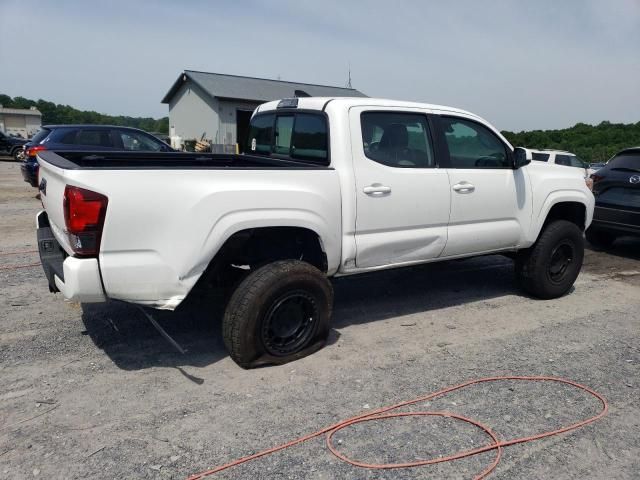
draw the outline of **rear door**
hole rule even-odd
[[[446,170],[439,167],[431,129],[426,111],[385,108],[373,110],[364,106],[350,109],[350,126],[352,138],[352,153],[356,183],[356,267],[363,268],[417,262],[438,257],[446,245],[450,203],[450,188]]]
[[[518,245],[524,225],[529,223],[531,212],[530,198],[531,193],[524,169],[513,170],[511,148],[488,127],[474,119],[463,116],[442,115],[434,118],[434,124],[438,125],[438,131],[448,155],[447,164],[451,195],[451,210],[448,231],[448,241],[442,256],[454,256],[509,248]]]

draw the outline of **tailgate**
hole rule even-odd
[[[64,169],[47,162],[47,156],[56,155],[52,152],[42,152],[37,155],[39,165],[38,186],[42,203],[47,213],[50,227],[57,241],[69,255],[73,254],[66,231],[65,223],[63,202],[65,187],[67,184],[67,171]]]

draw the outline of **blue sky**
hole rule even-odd
[[[538,0],[534,1],[470,0],[321,1],[291,0],[182,1],[116,0],[105,2],[67,0],[47,1],[23,0],[0,0],[0,92],[10,95],[44,99],[111,114],[157,117],[167,115],[167,106],[159,102],[183,69],[190,69],[343,86],[351,63],[353,85],[368,95],[443,104],[464,108],[484,116],[499,128],[512,130],[567,127],[579,122],[640,122],[640,0]]]

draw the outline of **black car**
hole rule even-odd
[[[17,160],[19,159],[19,155],[22,151],[23,147],[27,142],[27,140],[17,137],[8,136],[4,133],[0,131],[0,152],[6,152]]]
[[[154,136],[141,130],[129,127],[98,125],[46,125],[25,145],[25,161],[20,165],[24,181],[37,188],[37,179],[38,165],[36,155],[40,150],[69,150],[114,151],[118,150],[133,151],[153,151],[157,152],[174,151],[171,147]]]
[[[597,246],[604,247],[610,246],[617,237],[627,235],[640,236],[640,147],[626,149],[618,153],[603,167],[591,176],[594,182],[593,191],[596,200],[593,223],[587,231],[586,235],[589,242]]]

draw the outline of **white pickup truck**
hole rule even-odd
[[[39,186],[44,209],[37,217],[39,249],[50,289],[80,303],[119,300],[161,309],[176,309],[197,285],[228,291],[222,333],[231,357],[242,367],[285,362],[308,354],[323,346],[329,332],[333,298],[330,277],[501,252],[514,258],[517,276],[525,292],[545,300],[568,293],[579,273],[583,258],[583,233],[592,221],[594,199],[581,171],[531,162],[523,149],[514,149],[494,127],[474,114],[450,107],[368,98],[309,98],[276,100],[259,106],[252,117],[246,155],[220,155],[175,153],[91,152],[40,151]]]

